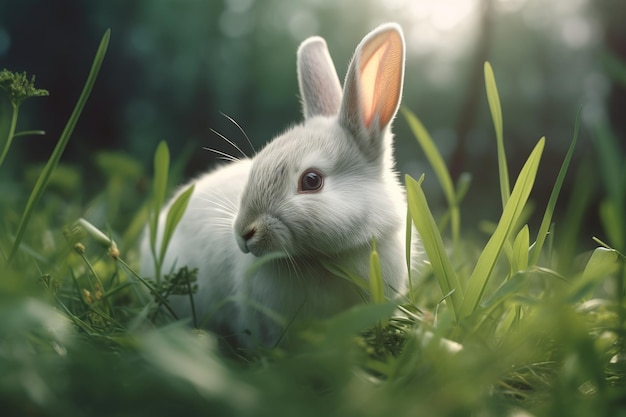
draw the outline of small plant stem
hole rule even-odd
[[[155,256],[155,270],[156,280],[157,284],[160,284],[161,280],[161,266],[162,264],[159,259]]]
[[[91,286],[94,287],[99,287],[99,289],[104,295],[105,288],[97,272],[89,260],[85,255],[84,253],[80,253],[80,256],[94,278],[96,283],[96,285]],[[105,300],[108,309],[111,310],[111,306],[109,302],[109,300]]]
[[[125,262],[121,258],[117,258],[117,262],[121,265],[128,271],[137,279],[153,294],[157,301],[167,309],[174,319],[178,320],[178,316],[176,314],[169,305],[166,300],[149,282],[144,279],[138,274]]]
[[[12,104],[13,111],[12,115],[10,127],[7,139],[4,148],[0,157],[0,165],[1,167],[7,155],[13,139],[15,137],[15,133],[17,122],[19,110],[19,106],[13,103]]]
[[[151,231],[150,248],[154,264],[155,272],[155,282],[160,285],[161,279],[161,263],[159,258],[157,254],[156,245],[156,237],[158,234],[158,224],[159,208],[155,207],[154,217],[155,215],[158,220],[150,222]],[[153,234],[154,238],[152,238],[152,232]],[[154,232],[151,230],[154,229]]]
[[[30,130],[28,131],[21,131],[17,133],[14,134],[13,137],[14,138],[21,136],[34,135],[45,135],[45,131],[41,130]]]
[[[626,323],[626,260],[622,258],[620,261],[620,268],[616,274],[616,278],[618,310],[619,323],[622,323],[618,332],[619,336],[618,339],[619,351],[623,352],[626,345],[626,329],[623,324]]]
[[[192,288],[191,287],[191,283],[188,275],[187,277],[187,284],[189,295],[191,309],[194,328],[198,328],[198,323],[197,319],[195,306]]]

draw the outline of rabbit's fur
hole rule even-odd
[[[305,120],[274,139],[252,159],[244,159],[217,169],[194,180],[195,188],[187,209],[170,242],[162,269],[165,273],[183,266],[198,268],[198,290],[194,297],[197,317],[209,327],[234,336],[237,343],[247,346],[274,344],[280,337],[286,324],[295,319],[322,318],[363,301],[362,290],[345,278],[334,275],[322,263],[331,263],[364,278],[369,277],[369,260],[374,239],[379,253],[387,297],[396,297],[406,289],[407,279],[405,240],[406,201],[394,167],[390,126],[399,106],[404,72],[404,41],[399,26],[387,23],[368,34],[357,47],[347,74],[343,92],[323,38],[313,37],[303,42],[298,51],[298,76]],[[155,274],[147,236],[143,242],[142,272],[146,277]],[[191,315],[189,297],[174,296],[170,299],[175,310],[182,316]],[[250,271],[250,267],[264,255],[277,252],[283,255]],[[166,206],[160,216],[160,230],[164,229]]]

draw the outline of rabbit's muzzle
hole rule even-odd
[[[241,251],[245,253],[251,253],[258,257],[273,252],[281,252],[287,254],[291,243],[291,233],[282,221],[278,218],[268,214],[263,214],[247,225],[243,226],[236,225],[235,235],[237,243]]]

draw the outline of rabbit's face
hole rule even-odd
[[[270,143],[255,157],[241,201],[234,227],[236,240],[241,250],[259,256],[272,252],[279,252],[290,257],[330,257],[368,245],[374,237],[378,241],[386,239],[400,227],[405,217],[404,196],[393,169],[392,142],[389,127],[399,107],[404,67],[404,42],[400,29],[395,25],[385,25],[364,38],[358,46],[348,69],[343,92],[324,40],[315,37],[303,42],[298,51],[298,75],[305,119],[304,123],[291,129]]]
[[[391,169],[383,160],[374,162],[368,160],[347,131],[339,126],[334,118],[316,117],[286,132],[267,145],[255,158],[246,187],[243,193],[235,225],[235,236],[241,250],[259,256],[272,252],[279,252],[291,257],[310,256],[332,256],[370,243],[372,238],[382,236],[386,230],[394,228],[399,217],[394,199],[399,186]]]

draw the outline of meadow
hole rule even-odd
[[[109,32],[103,37],[83,89],[51,156],[31,182],[11,187],[0,195],[0,400],[3,416],[165,415],[378,416],[626,416],[626,257],[626,159],[610,129],[600,126],[594,131],[601,185],[568,171],[579,136],[580,113],[572,116],[571,143],[556,178],[541,178],[536,175],[549,140],[539,136],[520,172],[509,172],[496,73],[488,62],[484,68],[487,101],[493,122],[493,156],[498,162],[499,187],[485,204],[499,206],[500,218],[480,226],[463,225],[464,197],[473,190],[470,175],[463,175],[456,184],[423,122],[406,107],[401,112],[437,178],[405,178],[408,204],[407,214],[422,238],[426,259],[405,297],[391,301],[382,296],[377,256],[373,251],[367,283],[350,276],[372,294],[370,303],[350,309],[328,320],[298,325],[288,345],[253,351],[227,348],[213,335],[177,320],[166,306],[170,293],[193,292],[194,272],[184,269],[159,281],[138,274],[138,238],[175,184],[180,167],[171,160],[165,142],[155,149],[153,181],[146,186],[151,197],[143,202],[131,186],[139,175],[136,162],[119,154],[103,154],[95,168],[106,174],[101,192],[84,206],[114,215],[111,224],[92,224],[61,190],[79,173],[64,170],[59,163],[81,113],[89,111],[89,97],[106,54]],[[0,114],[0,167],[11,155],[11,145],[23,136],[43,133],[19,124],[20,108],[48,92],[37,88],[29,75],[0,71],[0,92],[9,103]],[[591,186],[603,189],[598,236],[579,236]],[[438,182],[446,199],[446,211],[433,214],[421,184],[426,180]],[[554,184],[546,207],[531,205],[533,185],[539,182]],[[172,231],[186,208],[184,193],[169,218],[166,230]],[[575,194],[565,202],[558,197],[567,176],[576,176]],[[594,239],[596,249],[577,254],[576,239]],[[530,210],[542,213],[539,228],[529,227]],[[564,218],[554,217],[556,204],[566,208]],[[59,224],[68,213],[75,215],[73,224]]]

